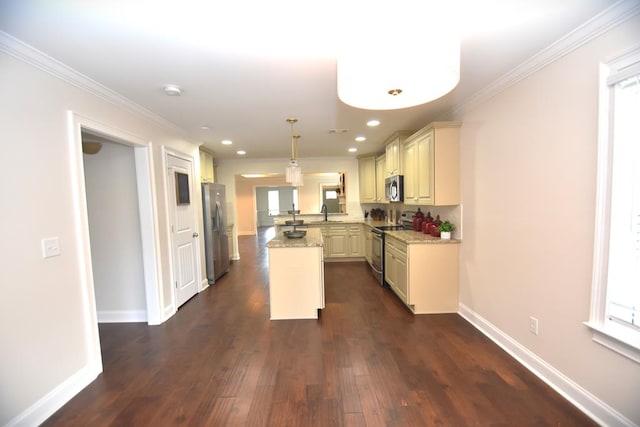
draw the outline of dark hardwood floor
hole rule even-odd
[[[389,290],[379,287],[365,262],[325,264],[326,307],[318,320],[269,321],[266,238],[263,230],[258,237],[239,237],[241,260],[232,263],[230,273],[184,305],[173,318],[158,327],[144,324],[100,324],[104,373],[43,424],[51,426],[447,426],[586,426],[597,425],[457,315],[412,315]]]

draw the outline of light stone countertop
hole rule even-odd
[[[318,228],[306,228],[307,233],[305,237],[295,239],[287,238],[281,231],[276,233],[275,237],[265,244],[267,248],[285,248],[320,247],[324,246],[323,243],[321,230]]]
[[[396,231],[385,231],[385,235],[388,236],[393,237],[407,244],[459,244],[462,242],[460,240],[452,238],[453,239],[442,239],[439,237],[434,237],[430,235],[410,230],[400,230]]]
[[[394,237],[407,244],[459,244],[463,241],[454,238],[445,240],[424,233],[411,230],[405,230],[389,231],[384,231],[387,236]],[[371,228],[381,226],[398,225],[383,221],[368,220],[353,218],[355,219],[349,219],[337,221],[316,221],[304,222],[303,226],[297,226],[301,229],[314,230],[320,230],[317,226],[332,225],[339,225],[362,224]],[[292,226],[279,225],[284,229],[290,229]],[[280,234],[281,238],[288,241],[300,239],[288,239]],[[302,243],[300,246],[308,246]]]

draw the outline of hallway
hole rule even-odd
[[[100,324],[104,373],[42,425],[51,426],[176,426],[468,426],[503,425],[534,426],[587,426],[595,424],[456,314],[413,316],[390,291],[378,285],[365,262],[325,263],[326,306],[318,320],[269,321],[268,273],[266,244],[271,229],[261,229],[258,236],[239,236],[240,260],[232,263],[228,274],[184,305],[177,314],[159,327],[142,324]]]

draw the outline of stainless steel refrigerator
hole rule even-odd
[[[202,183],[202,190],[203,208],[206,267],[207,278],[209,284],[214,284],[217,279],[229,270],[229,257],[228,240],[226,224],[226,203],[225,186],[220,184],[206,183]]]

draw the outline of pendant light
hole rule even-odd
[[[300,137],[300,135],[294,135],[294,125],[298,120],[295,118],[288,118],[286,121],[290,124],[291,142],[291,158],[288,165],[286,169],[286,182],[291,184],[293,186],[303,186],[303,181],[302,172],[297,160],[298,148],[298,140]]]

